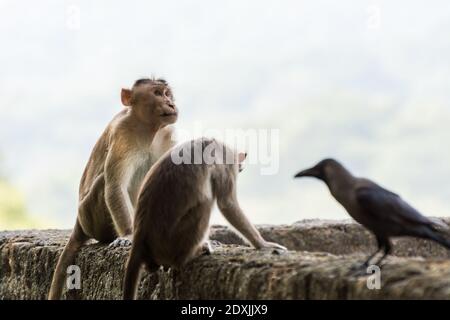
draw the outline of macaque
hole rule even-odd
[[[124,299],[135,299],[141,268],[144,264],[150,272],[156,271],[160,266],[178,268],[203,253],[210,253],[210,247],[206,241],[208,233],[210,216],[213,204],[217,200],[218,207],[226,219],[257,249],[268,248],[287,250],[283,246],[265,241],[257,230],[246,217],[240,207],[237,199],[236,186],[237,173],[242,170],[242,163],[246,157],[246,153],[237,153],[214,139],[204,138],[190,141],[175,147],[160,158],[148,172],[142,185],[136,209],[132,246],[124,280]]]
[[[53,278],[49,294],[49,299],[60,299],[64,285],[67,267],[72,264],[79,249],[86,241],[92,238],[103,243],[112,243],[111,246],[129,245],[131,238],[135,207],[139,189],[146,174],[159,157],[172,147],[174,143],[171,138],[173,129],[170,125],[176,122],[178,115],[171,90],[166,81],[161,79],[141,79],[136,81],[131,89],[121,89],[121,101],[126,108],[116,115],[107,127],[95,145],[80,182],[78,214],[75,226],[68,242],[59,258]]]

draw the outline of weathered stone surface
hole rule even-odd
[[[357,253],[362,253],[366,254],[376,250],[376,243],[374,237],[365,229],[361,225],[354,223],[350,220],[304,220],[290,225],[260,225],[258,228],[265,239],[282,244],[291,250],[303,251],[326,252],[338,255]],[[405,256],[440,257],[450,258],[450,251],[431,241],[409,238],[393,239],[394,247],[394,255]],[[226,226],[213,226],[210,237],[225,244],[244,244],[243,240]],[[450,218],[441,219],[439,220],[450,226]]]
[[[365,259],[365,254],[373,249],[370,237],[355,224],[336,222],[316,222],[298,223],[291,226],[264,226],[260,228],[266,238],[284,243],[291,249],[321,251],[317,252],[293,251],[280,255],[265,251],[257,251],[240,245],[218,245],[213,255],[198,258],[181,270],[160,271],[154,275],[145,274],[141,283],[140,298],[153,299],[369,299],[373,298],[388,299],[450,299],[450,260],[444,258],[449,255],[428,242],[415,240],[400,240],[398,254],[428,256],[427,260],[418,257],[412,258],[391,257],[382,269],[381,290],[369,290],[366,285],[367,277],[349,274],[350,267]],[[52,274],[58,257],[69,235],[69,231],[49,230],[18,231],[0,232],[0,299],[45,299],[48,292]],[[124,267],[129,248],[109,248],[104,245],[93,243],[83,247],[75,263],[81,267],[82,285],[81,290],[71,290],[68,299],[117,299],[121,298]],[[212,229],[212,238],[226,242],[239,242],[238,238],[232,237],[227,229],[219,226]],[[341,255],[333,255],[325,251]]]

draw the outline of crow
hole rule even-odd
[[[398,195],[380,186],[368,179],[353,176],[344,166],[334,159],[326,159],[321,161],[313,167],[302,171],[296,174],[294,178],[305,177],[312,177],[322,180],[328,187],[333,197],[344,207],[351,217],[361,224],[375,235],[379,249],[364,262],[363,267],[367,267],[375,256],[382,250],[384,254],[375,264],[379,265],[392,251],[391,237],[407,236],[433,240],[450,250],[450,240],[444,236],[442,230],[437,227],[444,225],[448,228],[444,223],[438,223],[424,216],[406,202]]]

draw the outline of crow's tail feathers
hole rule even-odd
[[[450,249],[450,236],[448,235],[443,236],[443,232],[441,232],[438,230],[434,229],[427,233],[427,238],[434,241],[447,248],[448,249]]]
[[[429,217],[427,218],[431,221],[431,225],[433,229],[438,229],[445,230],[449,231],[450,229],[449,225],[448,225],[443,221],[439,218],[433,217]]]

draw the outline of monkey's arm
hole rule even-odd
[[[270,248],[276,248],[284,250],[287,249],[277,244],[265,241],[262,237],[259,232],[254,226],[248,219],[243,212],[238,203],[234,187],[229,195],[224,195],[219,198],[217,202],[220,210],[225,217],[230,223],[234,227],[257,249],[272,247]]]
[[[112,146],[112,150],[108,154],[105,165],[105,201],[110,213],[116,229],[120,237],[123,237],[132,234],[132,220],[134,211],[127,187],[131,178],[130,175],[131,170],[125,160],[127,154],[126,150],[121,150],[116,146]]]

